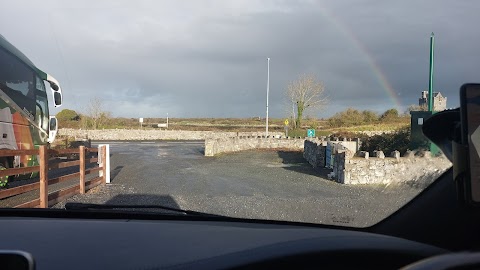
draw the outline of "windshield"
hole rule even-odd
[[[0,88],[36,117],[35,122],[45,130],[49,130],[50,114],[58,118],[58,134],[49,149],[92,149],[81,163],[81,152],[57,152],[56,162],[72,161],[75,166],[52,168],[50,178],[77,173],[81,164],[86,163],[87,172],[83,181],[77,176],[48,184],[50,193],[80,184],[71,195],[57,199],[52,195],[47,207],[62,208],[68,202],[133,205],[158,205],[232,217],[304,222],[356,227],[371,226],[386,218],[418,195],[453,165],[423,134],[422,126],[434,113],[459,106],[458,89],[465,82],[476,81],[479,59],[476,47],[477,2],[401,1],[167,1],[68,2],[50,1],[5,3],[0,21],[0,33],[40,67],[56,77],[66,93],[62,108],[48,108],[44,85],[29,68],[13,58],[7,51],[0,49]],[[0,207],[33,206],[38,195],[34,189],[13,196],[1,195],[7,190],[38,182],[37,174],[11,177],[0,191]],[[6,167],[21,167],[25,163],[21,153],[0,161]],[[25,137],[16,130],[12,149],[20,150]],[[108,145],[108,158],[103,159],[103,145]],[[18,20],[19,12],[30,21]]]

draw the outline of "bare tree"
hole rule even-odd
[[[89,124],[88,117],[88,116],[84,114],[81,114],[80,117],[80,124],[82,129],[87,130],[89,127],[88,122]]]
[[[91,123],[91,128],[96,129],[103,125],[107,122],[110,117],[110,113],[106,111],[103,110],[103,104],[100,98],[96,97],[95,97],[90,100],[90,101],[87,108],[87,114]]]
[[[297,127],[301,127],[301,123],[305,111],[312,108],[320,109],[328,104],[328,100],[325,96],[325,88],[323,83],[317,80],[315,76],[311,74],[302,75],[296,80],[290,83],[287,88],[287,96],[293,109],[292,115],[295,116],[295,107],[296,111],[295,126]]]
[[[285,116],[286,114],[289,121],[289,125],[291,125],[294,129],[295,127],[295,107],[292,101],[286,99],[283,105],[283,112]]]

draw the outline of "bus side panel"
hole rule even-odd
[[[0,109],[0,149],[9,149],[13,150],[34,149],[34,146],[30,130],[28,121],[18,112],[12,113],[10,107],[5,107],[7,108]],[[15,167],[19,167],[30,166],[35,165],[36,161],[36,156],[23,155],[21,156],[15,157],[14,161],[12,165]]]
[[[17,146],[15,134],[14,129],[12,124],[13,120],[13,117],[9,107],[4,107],[6,108],[0,109],[0,149],[18,149]]]
[[[42,139],[38,133],[35,139],[32,133],[32,128],[29,122],[23,115],[12,108],[2,100],[0,98],[0,149],[21,150],[38,148],[34,142],[35,140],[40,146]],[[13,167],[22,167],[38,165],[38,159],[36,155],[31,156],[29,155],[25,155],[21,156],[17,156],[13,157]],[[37,175],[35,173],[29,176]]]
[[[35,149],[32,136],[28,121],[18,112],[12,113],[13,121],[13,129],[15,134],[16,144],[18,149],[24,150]],[[22,167],[29,166],[37,165],[36,156],[31,156],[25,155],[20,157],[20,163]]]

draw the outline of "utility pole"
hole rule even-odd
[[[270,58],[267,58],[267,88],[266,105],[266,138],[268,135],[268,124],[269,112],[268,108],[269,104],[269,87],[270,73],[269,69],[270,65]]]
[[[429,113],[434,111],[433,94],[433,79],[434,59],[434,34],[432,31],[430,38],[430,58],[429,77],[429,83],[428,102],[428,109]]]
[[[167,112],[166,125],[167,125],[166,127],[168,130],[169,119],[168,114]]]

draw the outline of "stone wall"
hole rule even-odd
[[[399,152],[395,151],[387,158],[382,151],[377,151],[375,157],[369,157],[368,154],[361,156],[354,156],[347,151],[341,151],[335,155],[335,163],[334,170],[336,182],[347,184],[379,184],[402,183],[412,184],[416,186],[426,187],[448,169],[452,166],[450,162],[445,156],[436,157],[432,157],[430,152],[419,153],[411,152],[407,152],[404,157],[400,157]]]
[[[403,183],[419,187],[426,187],[448,169],[451,165],[450,161],[444,156],[436,157],[432,157],[430,152],[415,152],[409,151],[402,158],[397,150],[393,152],[387,158],[382,151],[375,151],[374,157],[370,157],[368,152],[359,151],[355,152],[351,150],[356,148],[352,143],[354,142],[314,140],[304,141],[304,158],[314,167],[325,168],[326,164],[327,145],[332,146],[333,160],[334,158],[332,173],[329,177],[332,177],[336,182],[344,184],[380,184]]]
[[[347,150],[351,152],[356,152],[359,148],[360,140],[354,140],[350,141],[346,140],[338,140],[332,141],[326,140],[322,139],[305,140],[304,145],[304,149],[303,156],[314,168],[319,167],[326,167],[326,151],[327,145],[331,145],[333,150],[336,152],[340,150]]]
[[[303,156],[314,168],[319,167],[325,167],[325,154],[327,141],[313,141],[305,140],[304,143],[304,149]]]
[[[390,134],[395,132],[395,130],[384,130],[382,131],[354,131],[354,133],[361,134],[363,134],[369,136],[369,137],[377,135]]]
[[[266,134],[263,132],[228,132],[206,131],[194,131],[172,130],[141,130],[119,129],[93,130],[65,129],[59,129],[58,134],[60,136],[66,136],[78,138],[87,138],[96,141],[121,140],[204,140],[208,138],[225,138],[239,136],[262,136]],[[283,132],[270,132],[269,135],[279,137],[283,135]]]
[[[226,153],[235,152],[253,149],[285,149],[295,151],[299,151],[303,150],[304,144],[305,139],[301,138],[266,138],[259,136],[255,137],[247,136],[242,136],[240,137],[208,139],[205,140],[205,156],[214,156],[221,153]]]

